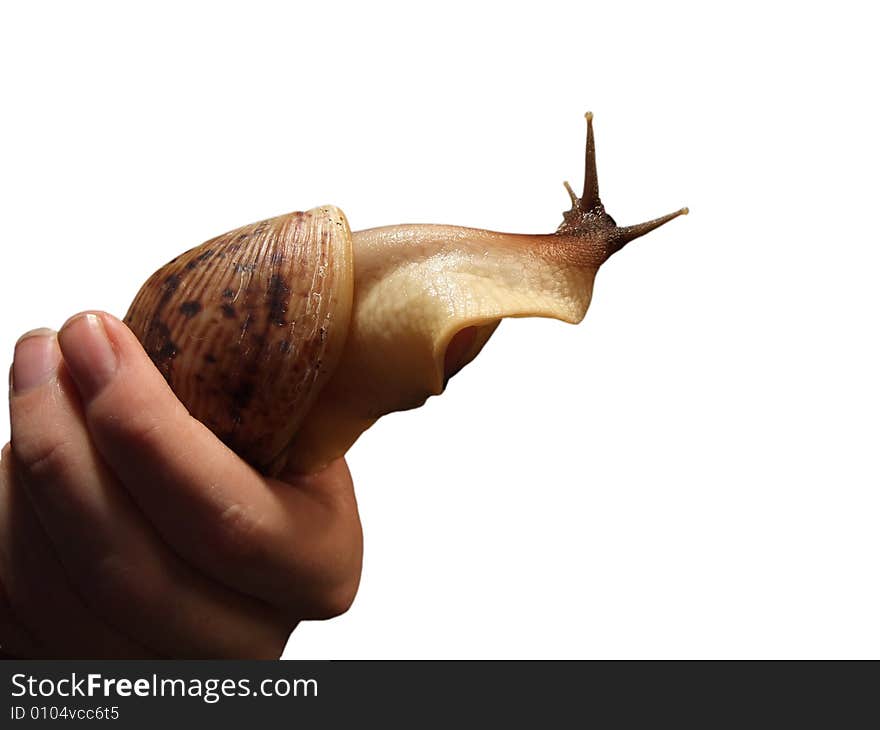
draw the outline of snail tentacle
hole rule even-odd
[[[600,198],[596,162],[592,112],[587,112],[585,116],[587,123],[587,131],[585,155],[584,184],[582,196],[577,198],[568,182],[563,183],[572,201],[572,208],[563,214],[563,221],[556,232],[557,236],[573,239],[573,245],[579,245],[602,250],[602,262],[631,241],[649,232],[680,215],[688,214],[688,208],[682,208],[677,211],[644,223],[622,227],[617,226],[614,220],[605,210]],[[578,239],[588,239],[590,243],[576,241]]]

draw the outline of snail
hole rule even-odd
[[[312,472],[342,454],[382,415],[421,406],[429,396],[442,393],[450,377],[476,357],[503,317],[543,316],[578,324],[590,304],[595,273],[603,262],[629,242],[689,211],[685,208],[639,225],[618,227],[599,199],[592,117],[588,112],[584,186],[580,197],[564,182],[572,204],[556,232],[544,235],[503,233],[448,225],[399,225],[352,232],[342,210],[329,205],[275,217],[225,233],[179,255],[153,274],[141,288],[124,319],[186,408],[244,459],[266,475],[275,475],[284,468]]]

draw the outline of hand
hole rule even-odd
[[[19,657],[47,658],[136,657],[211,657],[278,658],[299,620],[328,618],[346,611],[358,587],[362,556],[362,534],[351,478],[343,458],[314,475],[282,474],[279,479],[265,478],[247,465],[186,411],[124,323],[104,313],[85,313],[71,318],[57,335],[49,329],[30,332],[18,342],[10,375],[11,444],[5,445],[0,463],[0,652]]]

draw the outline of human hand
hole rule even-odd
[[[155,657],[278,658],[299,620],[329,618],[348,610],[358,587],[362,556],[362,533],[350,474],[343,458],[314,475],[281,474],[278,480],[262,477],[187,412],[124,323],[104,313],[84,313],[69,319],[57,335],[50,330],[33,331],[18,341],[10,377],[11,443],[4,446],[0,463],[0,652],[28,658]]]

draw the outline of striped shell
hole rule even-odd
[[[296,212],[248,225],[205,242],[170,261],[146,280],[124,319],[184,405],[234,451],[258,469],[271,475],[284,467],[287,449],[317,396],[332,373],[345,343],[351,313],[353,285],[351,232],[343,212],[333,206],[326,206],[303,212]]]

